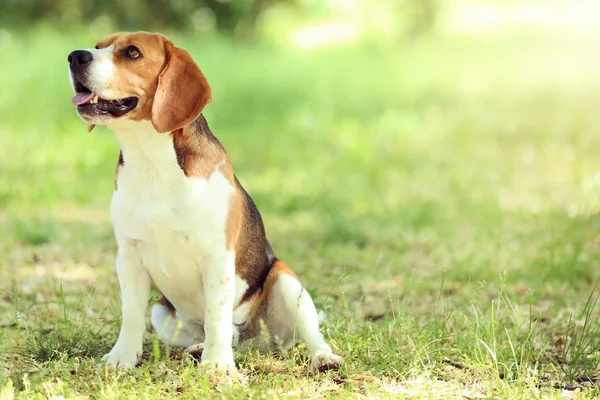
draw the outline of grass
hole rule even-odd
[[[568,379],[572,382],[577,380],[584,381],[594,381],[595,374],[600,370],[600,326],[595,319],[594,313],[597,310],[600,293],[591,293],[579,316],[571,316],[568,322],[563,336],[559,337],[558,344],[561,349],[559,367]]]
[[[600,80],[584,39],[515,33],[484,38],[441,36],[411,44],[353,45],[309,51],[231,43],[222,39],[172,35],[177,44],[190,49],[213,85],[214,101],[205,112],[211,127],[228,150],[236,172],[262,212],[273,248],[292,266],[327,317],[323,329],[332,346],[346,360],[342,371],[310,377],[302,344],[282,357],[257,354],[254,350],[236,351],[236,364],[249,381],[247,385],[221,385],[205,375],[180,350],[163,348],[149,330],[143,364],[132,372],[107,371],[98,359],[116,340],[119,317],[119,292],[113,264],[115,248],[108,212],[118,147],[109,130],[98,128],[89,136],[69,105],[70,90],[66,73],[66,56],[73,48],[90,46],[100,34],[83,31],[73,33],[37,27],[28,32],[0,34],[0,53],[12,55],[2,63],[0,102],[0,290],[0,398],[378,398],[598,398],[599,325],[598,280],[600,133]]]
[[[93,290],[89,294],[85,294],[76,302],[71,303],[61,285],[59,291],[60,297],[55,301],[43,301],[40,305],[35,300],[25,312],[21,311],[19,301],[14,305],[19,315],[23,315],[26,322],[23,326],[25,330],[25,339],[20,346],[16,349],[18,353],[24,354],[35,360],[55,360],[64,357],[97,357],[103,355],[102,351],[112,343],[107,343],[107,337],[112,337],[110,325],[98,324],[89,324],[85,319],[90,315],[84,310],[89,310],[89,304]],[[100,314],[91,316],[100,320],[104,317]]]

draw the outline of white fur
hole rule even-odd
[[[193,331],[184,325],[179,315],[172,316],[167,308],[157,303],[152,306],[151,322],[160,340],[166,344],[177,347],[188,347],[195,344],[204,342],[204,329],[198,329]]]
[[[107,92],[106,84],[110,81],[114,74],[115,68],[113,57],[114,45],[108,47],[103,49],[81,49],[91,53],[93,57],[93,60],[89,67],[86,75],[87,83],[90,87],[90,89],[104,98],[110,98]],[[72,73],[69,68],[69,79],[73,87],[73,78]],[[107,97],[101,95],[100,92],[107,96]]]
[[[85,49],[93,54],[93,60],[88,69],[86,77],[86,82],[89,86],[89,88],[101,97],[105,99],[116,99],[124,97],[114,90],[108,90],[106,83],[111,81],[115,71],[114,56],[114,44],[102,49]]]
[[[236,295],[235,254],[227,251],[225,230],[230,198],[234,188],[220,172],[216,171],[207,179],[186,177],[178,164],[170,135],[156,133],[149,122],[125,121],[120,122],[115,130],[125,162],[118,175],[118,189],[114,193],[111,208],[111,216],[119,249],[117,261],[123,299],[123,322],[121,334],[113,350],[106,356],[109,364],[130,366],[133,361],[133,353],[141,349],[141,339],[145,326],[138,321],[143,321],[145,308],[136,304],[147,304],[148,292],[139,288],[139,279],[146,280],[152,279],[158,288],[177,309],[179,318],[187,326],[204,326],[205,344],[202,361],[226,369],[233,369],[232,337],[233,308]]]
[[[142,265],[140,257],[132,246],[120,246],[117,255],[117,269],[122,297],[122,321],[121,330],[117,341],[111,352],[103,357],[108,366],[117,366],[123,368],[130,368],[136,365],[142,355],[142,343],[145,330],[145,315],[150,289],[150,277]]]

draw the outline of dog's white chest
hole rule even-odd
[[[165,176],[142,173],[133,166],[125,165],[121,170],[118,180],[119,189],[114,192],[112,207],[112,217],[117,235],[149,243],[154,241],[158,247],[164,243],[177,243],[185,248],[187,243],[194,248],[212,247],[216,244],[224,244],[226,222],[230,196],[233,190],[230,184],[220,172],[216,171],[208,179],[198,178],[187,178],[181,172],[181,176]],[[163,249],[169,253],[171,249]]]
[[[125,245],[133,249],[143,266],[148,271],[159,290],[181,311],[188,314],[189,318],[202,317],[204,303],[202,285],[203,272],[210,259],[223,256],[226,252],[226,225],[230,198],[234,189],[226,178],[216,169],[208,178],[187,178],[178,164],[169,135],[155,136],[150,140],[143,138],[144,146],[132,147],[123,146],[124,164],[120,169],[117,181],[118,189],[114,192],[111,208],[111,217],[119,246]]]

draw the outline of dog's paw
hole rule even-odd
[[[206,360],[202,360],[199,366],[209,374],[218,373],[235,374],[237,371],[233,358],[229,359],[226,358],[222,359],[212,360],[213,359]]]
[[[231,372],[236,371],[233,355],[233,351],[231,345],[216,343],[210,344],[210,343],[202,345],[202,359],[200,365],[201,368],[208,371],[225,372]]]
[[[135,367],[141,359],[142,351],[129,351],[120,349],[115,346],[110,352],[102,357],[102,359],[108,367],[123,369],[129,369]]]
[[[212,383],[218,386],[231,386],[235,385],[246,386],[248,383],[248,378],[242,373],[238,371],[232,358],[231,360],[205,360],[200,363],[200,367],[204,373],[206,373]]]
[[[313,357],[311,364],[311,371],[315,374],[329,370],[337,370],[341,367],[342,363],[342,358],[339,356],[332,353],[321,353]]]
[[[204,348],[204,343],[197,343],[199,344],[195,344],[188,347],[184,350],[184,353],[187,354],[193,358],[198,360],[201,359]]]

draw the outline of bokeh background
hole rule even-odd
[[[113,266],[115,247],[108,213],[118,148],[111,131],[99,126],[89,135],[72,107],[66,57],[72,49],[92,47],[99,38],[118,30],[159,30],[190,51],[212,84],[214,99],[204,112],[214,133],[226,146],[237,174],[261,210],[273,248],[298,272],[320,306],[334,316],[346,315],[361,320],[428,316],[441,295],[451,304],[492,299],[501,287],[519,310],[547,315],[547,321],[564,321],[585,302],[599,275],[600,225],[600,2],[593,0],[225,0],[145,1],[1,0],[0,31],[0,287],[40,301],[55,297],[57,281],[68,282],[67,290],[80,294],[94,287],[116,303],[119,293]],[[11,315],[13,303],[6,299],[0,304],[3,315]]]
[[[96,235],[112,247],[107,214],[117,147],[110,132],[101,127],[88,136],[70,104],[66,57],[72,49],[91,47],[98,38],[117,30],[156,30],[169,34],[178,45],[189,49],[214,86],[214,101],[205,112],[214,131],[228,149],[237,172],[263,210],[274,240],[288,247],[298,235],[308,235],[302,246],[335,255],[332,260],[344,265],[377,265],[378,254],[388,261],[374,273],[384,275],[387,269],[412,274],[429,274],[430,268],[409,269],[408,264],[425,262],[417,255],[400,269],[392,254],[422,253],[420,241],[459,241],[460,265],[437,266],[434,271],[451,267],[467,280],[473,270],[491,279],[496,273],[472,243],[482,240],[481,233],[500,236],[507,225],[514,230],[512,217],[525,221],[523,229],[534,229],[537,223],[547,236],[546,215],[565,220],[557,228],[594,215],[597,209],[598,84],[597,59],[599,6],[593,1],[326,0],[138,1],[3,1],[1,14],[0,145],[2,224],[6,232],[2,239],[3,262],[14,267],[32,256],[23,249],[33,244],[62,260],[61,243],[85,251],[79,262],[104,263],[85,253],[87,235]],[[545,274],[547,269],[513,267],[515,274]],[[586,277],[594,273],[586,261],[579,268]],[[558,276],[574,277],[569,264]],[[557,231],[556,241],[567,237]]]

